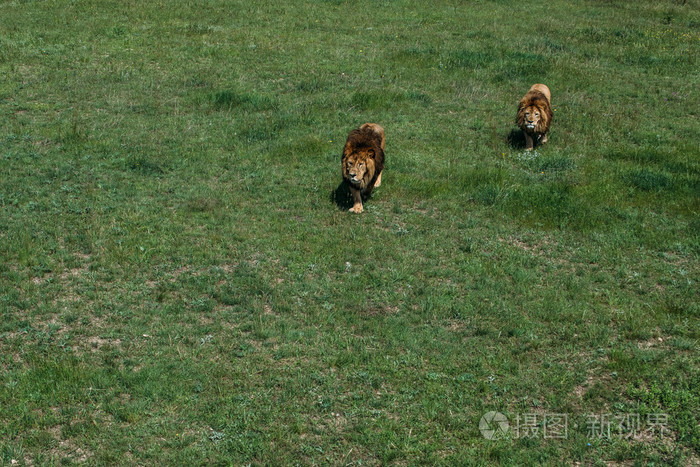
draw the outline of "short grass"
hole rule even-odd
[[[143,465],[277,464],[594,464],[621,463],[685,465],[700,462],[700,376],[698,360],[700,220],[700,74],[700,1],[366,1],[222,2],[224,1],[2,1],[0,16],[0,461],[30,465],[81,463]],[[363,215],[345,213],[338,158],[347,132],[367,120],[382,124],[387,131],[387,170]],[[514,124],[516,102],[533,82],[544,82],[552,89],[555,118],[548,146],[526,153]],[[479,433],[480,416],[491,410],[503,412],[514,426],[518,416],[534,414],[539,431],[547,414],[568,414],[566,439],[516,436],[489,441]],[[636,436],[590,436],[589,414],[639,414],[643,424]],[[665,436],[641,432],[655,413],[668,415]]]

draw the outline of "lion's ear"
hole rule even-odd
[[[367,154],[368,154],[370,158],[374,159],[375,157],[375,150],[373,149],[368,149]]]

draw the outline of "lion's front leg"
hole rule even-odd
[[[361,190],[357,189],[350,185],[350,190],[352,195],[353,201],[353,207],[348,210],[351,212],[358,213],[362,213],[363,211],[362,199],[361,194]]]
[[[381,184],[381,178],[382,172],[380,172],[377,177],[377,179],[374,185],[374,187],[379,187]]]
[[[527,133],[525,133],[526,141],[526,150],[531,150],[534,148],[534,144],[532,136]]]

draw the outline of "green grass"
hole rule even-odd
[[[245,464],[592,464],[689,465],[700,460],[700,374],[698,360],[700,221],[699,97],[700,7],[698,0],[611,2],[300,1],[296,2],[58,2],[13,1],[0,4],[0,377],[0,462],[29,465],[102,464],[176,465]],[[382,183],[359,216],[346,213],[339,158],[348,131],[367,121],[379,122],[387,131],[387,167]],[[514,122],[517,102],[533,82],[545,82],[552,90],[555,115],[549,144],[526,153]],[[480,416],[495,409],[515,424],[516,417],[536,413],[541,430],[544,414],[568,414],[567,439],[524,438],[486,440],[479,431]],[[586,429],[589,414],[639,414],[643,427],[649,415],[668,414],[666,436],[590,438]]]

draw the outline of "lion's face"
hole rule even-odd
[[[533,105],[530,105],[524,109],[523,114],[523,125],[529,130],[534,130],[540,122],[541,116],[541,112],[539,108]]]
[[[373,153],[370,149],[365,151],[355,152],[347,156],[345,159],[343,167],[343,175],[348,181],[359,188],[364,188],[374,174],[374,164]]]
[[[516,124],[526,133],[531,135],[547,133],[553,116],[547,95],[537,90],[530,90],[519,103],[516,120]]]

